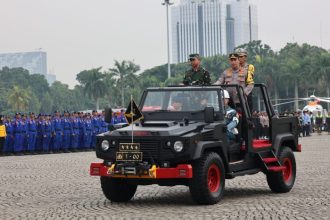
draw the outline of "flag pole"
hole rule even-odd
[[[133,107],[133,97],[131,94],[131,118],[132,122],[131,120],[132,124],[131,122],[132,130],[132,144],[134,139],[133,126],[134,126],[133,121],[134,123],[133,119],[134,115],[132,114],[134,114]]]

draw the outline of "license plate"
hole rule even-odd
[[[130,152],[139,152],[140,150],[140,143],[120,143],[119,146],[119,151]]]
[[[117,152],[116,155],[116,161],[142,161],[143,153],[141,152]]]

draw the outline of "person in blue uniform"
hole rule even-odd
[[[73,131],[71,120],[69,117],[69,113],[68,111],[64,111],[64,117],[62,119],[63,137],[62,144],[62,148],[64,152],[68,152],[70,147],[71,142],[71,138]]]
[[[23,144],[23,153],[28,154],[29,154],[28,149],[28,122],[26,114],[23,114],[21,119],[22,123],[22,128]]]
[[[119,123],[117,113],[115,113],[117,112],[113,113],[113,118],[112,116],[111,124],[114,125]]]
[[[120,115],[118,117],[118,123],[126,123],[126,119],[124,114],[124,110],[122,109],[121,108]]]
[[[91,148],[92,137],[93,129],[92,122],[90,116],[90,114],[87,114],[84,121],[84,146],[85,150],[87,150]]]
[[[59,111],[55,111],[54,114],[54,119],[52,120],[53,130],[54,128],[53,139],[53,149],[51,149],[55,152],[59,152],[60,151],[62,147],[63,129],[61,120]]]
[[[6,129],[7,136],[6,137],[4,149],[4,155],[11,155],[14,151],[13,147],[14,143],[14,135],[13,124],[10,118],[11,117],[5,117],[4,122]]]
[[[93,130],[92,136],[91,149],[95,149],[96,145],[96,137],[100,132],[101,128],[101,124],[99,119],[98,114],[96,110],[93,110],[92,114],[93,114],[92,118],[92,122]]]
[[[108,131],[108,126],[109,126],[107,122],[105,122],[105,111],[102,111],[102,115],[100,117],[101,133],[104,133]]]
[[[79,124],[78,113],[76,112],[73,113],[72,121],[71,124],[72,122],[72,127],[71,150],[75,152],[76,150],[77,152],[79,141]]]
[[[43,140],[42,141],[42,149],[43,153],[52,153],[51,149],[50,148],[50,141],[52,140],[53,128],[51,118],[51,116],[49,115],[45,117],[45,120],[42,120],[40,124],[40,127],[42,135]]]
[[[27,120],[27,128],[28,144],[27,151],[32,154],[35,153],[36,142],[37,134],[37,125],[35,119],[35,115],[32,111],[30,114],[30,118],[31,119]]]
[[[16,113],[15,116],[15,120],[13,124],[14,142],[14,150],[15,154],[19,155],[23,155],[22,153],[24,145],[23,147],[23,143],[24,139],[23,134],[23,127],[21,118],[21,114],[20,113]]]
[[[227,128],[227,138],[229,142],[234,142],[238,133],[237,126],[239,122],[238,116],[236,110],[232,108],[229,106],[230,96],[228,91],[226,90],[224,90],[224,105],[226,113],[225,117]]]
[[[36,122],[37,131],[36,144],[35,151],[38,152],[42,152],[43,150],[42,140],[43,141],[42,127],[44,123],[44,116],[43,114],[39,114],[37,119]]]
[[[83,150],[84,148],[84,127],[85,125],[83,115],[85,115],[81,112],[79,112],[78,115],[79,131],[79,137],[78,148],[79,150]]]

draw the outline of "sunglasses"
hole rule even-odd
[[[190,58],[189,61],[193,61],[197,59],[195,58]]]

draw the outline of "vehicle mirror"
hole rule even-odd
[[[110,108],[106,108],[105,111],[105,119],[104,117],[105,122],[110,124],[112,120],[112,109]]]
[[[204,119],[206,123],[213,123],[214,121],[214,108],[212,107],[205,107],[204,112]]]

